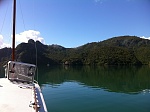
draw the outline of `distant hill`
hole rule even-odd
[[[28,43],[22,43],[17,46],[16,51],[16,57],[17,61],[26,62],[35,64],[36,62],[36,49],[37,51],[37,61],[39,65],[47,65],[45,64],[54,65],[62,64],[77,65],[135,65],[150,64],[150,40],[140,38],[136,36],[121,36],[119,37],[114,37],[100,42],[96,42],[88,43],[79,47],[75,48],[66,48],[62,46],[58,45],[45,45],[38,41],[36,42],[32,41],[34,40],[29,40]],[[5,49],[0,49],[0,63],[5,63],[3,62],[10,60],[11,50],[10,48],[3,48]]]
[[[135,47],[150,46],[150,40],[146,39],[143,39],[136,36],[119,36],[121,37],[117,37],[111,38],[100,43],[103,45],[115,46],[122,47],[126,47],[130,48]]]

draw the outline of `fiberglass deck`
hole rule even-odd
[[[32,108],[34,107],[29,107],[30,103],[33,99],[34,96],[33,95],[32,85],[19,82],[13,81],[11,81],[6,78],[0,78],[0,112],[31,112],[36,111]]]

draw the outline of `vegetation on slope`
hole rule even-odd
[[[38,64],[44,65],[48,64],[53,65],[60,64],[81,65],[134,65],[149,64],[150,62],[150,40],[144,39],[134,36],[122,36],[118,37],[115,37],[99,42],[88,43],[82,46],[75,48],[65,48],[59,45],[45,45],[39,42],[40,41],[34,42],[33,40],[29,40],[28,43],[22,43],[17,46],[16,51],[16,55],[17,61],[26,62],[35,64],[36,62],[36,48],[37,50],[37,60]],[[11,48],[5,48],[0,50],[0,61],[1,63],[10,59],[11,52]]]

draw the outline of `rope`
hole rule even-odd
[[[0,30],[0,34],[1,36],[2,32],[6,18],[8,11],[9,6],[10,4],[8,2],[7,7],[5,13],[3,21],[2,19],[2,24]],[[9,57],[8,53],[9,53],[7,49],[7,55],[5,56]],[[12,38],[9,38],[9,43],[10,41],[10,39]],[[9,29],[9,33],[10,34],[10,31]],[[9,35],[9,37],[11,36]],[[7,32],[7,34],[8,34],[8,33]],[[7,36],[6,35],[6,37],[7,37]]]
[[[35,58],[36,58],[35,63],[36,64],[37,76],[36,78],[37,78],[37,82],[38,82],[38,66],[37,66],[38,65],[38,61],[37,61],[37,52],[39,51],[37,50],[37,46],[35,41],[35,51],[36,51],[36,53],[35,53]],[[33,0],[33,16],[35,18],[35,0]],[[35,30],[35,21],[33,22],[33,25]],[[36,19],[35,19],[36,20]]]
[[[19,1],[19,3],[21,15],[23,23],[24,29],[26,32],[26,28],[24,19],[21,6],[20,0]],[[38,74],[37,61],[37,50],[36,41],[35,44],[35,52],[36,50],[35,58],[36,58],[35,63],[37,70],[36,68],[37,72],[37,82],[38,80]],[[33,0],[33,14],[35,18],[35,1]],[[35,22],[34,24],[34,30],[35,28]],[[26,35],[27,35],[27,34],[26,33]]]
[[[35,44],[35,58],[36,58],[35,62],[37,73],[37,82],[38,80],[38,72],[37,63],[38,65],[37,60],[37,50],[36,41]],[[19,3],[21,15],[23,23],[24,29],[26,32],[26,28],[24,19],[21,6],[20,0],[19,1]],[[35,18],[35,1],[33,0],[33,15]],[[35,30],[35,23],[33,23],[34,28]],[[26,35],[27,35],[27,34],[26,33]]]
[[[24,19],[21,6],[20,0],[19,1],[19,3],[21,15],[23,23],[23,25],[26,32],[26,29]]]
[[[37,75],[37,82],[38,80],[38,70],[37,63],[38,65],[37,60],[37,50],[36,41],[35,43],[35,48],[36,52],[35,56],[36,60],[35,59],[36,63],[35,61],[36,65]]]
[[[7,7],[4,18],[2,24],[2,25],[0,32],[1,35],[2,31],[6,18],[6,16],[8,11],[8,7],[9,3],[7,6]]]
[[[35,0],[33,0],[33,14],[34,20],[36,20],[35,17]],[[34,30],[35,28],[35,21],[33,22],[34,24],[33,23],[34,26]]]

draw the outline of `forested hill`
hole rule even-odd
[[[48,65],[46,64],[53,65],[61,64],[80,65],[136,65],[149,64],[150,62],[150,40],[144,39],[134,36],[121,36],[119,37],[115,37],[99,42],[95,42],[86,44],[76,48],[67,48],[57,45],[45,45],[39,42],[34,42],[33,40],[29,40],[28,43],[22,43],[17,46],[16,51],[16,55],[17,61],[26,62],[35,64],[36,60],[36,48],[37,50],[37,61],[39,65]],[[0,49],[0,63],[4,63],[9,60],[11,53],[11,49],[9,48],[3,48],[5,49]]]

